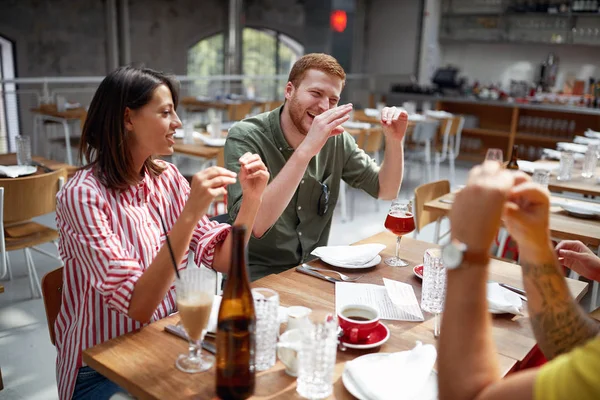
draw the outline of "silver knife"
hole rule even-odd
[[[300,266],[296,267],[296,271],[309,275],[328,281],[332,283],[341,282],[343,281],[330,277],[315,271],[310,270]]]
[[[502,283],[499,283],[500,286],[505,288],[518,294],[524,297],[526,296],[526,292],[522,289],[520,289],[510,285]]]

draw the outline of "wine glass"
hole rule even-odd
[[[415,230],[415,224],[414,220],[411,200],[401,199],[395,199],[392,203],[384,224],[385,228],[394,233],[397,237],[395,256],[386,259],[385,264],[396,267],[401,267],[408,266],[408,263],[399,258],[398,252],[401,239],[402,236]]]
[[[501,165],[503,162],[503,153],[501,149],[495,148],[489,148],[487,151],[486,155],[485,160],[496,161],[500,163]]]
[[[189,340],[189,354],[181,354],[176,361],[176,367],[183,372],[192,373],[202,372],[211,368],[215,361],[214,356],[207,354],[201,355],[202,342],[206,333],[209,319],[211,313],[214,296],[214,286],[210,280],[206,278],[200,268],[188,268],[180,272],[180,277],[176,282],[176,286],[177,304],[181,321]]]

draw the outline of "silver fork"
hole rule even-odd
[[[345,282],[354,282],[363,277],[365,275],[364,274],[357,277],[350,277],[337,271],[329,269],[313,267],[307,264],[303,264],[303,267],[315,271],[330,272],[338,274],[341,280]]]

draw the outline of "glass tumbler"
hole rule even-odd
[[[32,165],[32,161],[31,146],[30,137],[26,136],[16,136],[16,146],[17,164],[25,166],[26,165]]]
[[[252,290],[256,315],[256,344],[255,367],[257,371],[263,371],[268,369],[275,365],[276,359],[276,348],[279,329],[278,317],[279,299],[278,293],[270,289],[262,288],[256,288]]]
[[[297,391],[302,397],[310,399],[321,399],[329,397],[333,391],[333,382],[336,359],[338,338],[337,333],[338,325],[337,320],[333,315],[328,315],[320,321],[312,315],[310,321],[302,327],[302,340],[299,355],[299,369],[297,383]]]
[[[434,314],[434,336],[438,337],[440,333],[440,315],[443,311],[446,292],[446,270],[442,261],[440,249],[427,249],[424,255],[424,262],[423,279],[421,303],[421,307],[423,311]]]
[[[559,170],[558,174],[557,179],[563,181],[567,181],[571,179],[572,175],[572,171],[574,164],[574,158],[573,153],[564,150],[561,154]]]
[[[594,176],[597,164],[598,158],[598,145],[594,144],[589,144],[585,156],[581,175],[585,178],[591,178]]]
[[[547,188],[549,183],[550,177],[550,171],[546,169],[535,169],[533,174],[532,177],[533,182],[537,183],[546,188]]]

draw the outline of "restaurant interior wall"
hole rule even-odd
[[[600,78],[600,53],[597,48],[588,46],[574,45],[512,44],[464,43],[444,43],[441,48],[441,65],[451,64],[460,68],[461,74],[469,78],[471,82],[477,80],[484,85],[501,82],[504,88],[508,88],[511,79],[518,80],[534,81],[539,65],[545,60],[550,52],[555,53],[560,59],[557,81],[557,87],[561,88],[566,76],[572,74],[579,79],[587,80],[589,77]]]

